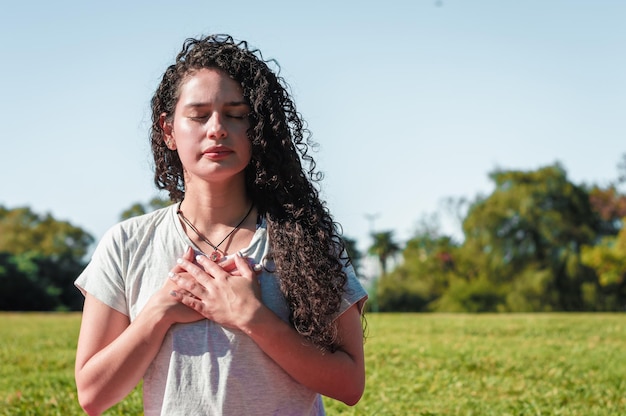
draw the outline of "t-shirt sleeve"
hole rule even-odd
[[[129,312],[128,306],[126,301],[124,279],[122,251],[123,241],[121,230],[118,225],[105,233],[95,250],[90,262],[84,270],[75,281],[75,286],[85,295],[88,293],[108,306],[128,316]]]
[[[344,293],[341,306],[337,317],[339,316],[356,303],[360,313],[363,313],[363,308],[368,297],[368,294],[359,281],[353,266],[349,263],[344,265],[344,270],[347,276],[347,280],[344,289]]]

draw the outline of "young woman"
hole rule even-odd
[[[186,41],[175,62],[166,71],[152,101],[151,143],[155,162],[157,187],[167,190],[174,205],[121,223],[107,231],[88,266],[75,282],[86,296],[76,359],[76,379],[80,404],[89,415],[99,414],[124,398],[143,379],[145,415],[238,415],[253,414],[324,415],[321,394],[354,405],[363,394],[365,379],[361,311],[367,295],[357,280],[332,217],[320,199],[315,183],[320,179],[308,150],[308,134],[282,79],[273,72],[259,52],[227,36],[210,36]]]

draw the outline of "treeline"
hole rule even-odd
[[[81,311],[84,299],[73,283],[86,266],[86,255],[94,242],[94,237],[86,231],[67,222],[57,220],[49,214],[41,215],[34,212],[29,207],[10,209],[0,206],[0,311]],[[170,203],[157,197],[145,204],[136,203],[120,214],[120,219],[124,219],[158,209]]]
[[[626,309],[626,229],[622,226],[626,213],[626,197],[618,189],[626,175],[622,175],[612,185],[576,185],[569,180],[565,171],[558,163],[532,171],[498,170],[489,175],[496,188],[489,196],[479,196],[467,203],[461,217],[464,237],[461,242],[440,233],[434,224],[424,224],[404,246],[395,242],[392,231],[375,233],[369,253],[380,260],[382,274],[370,291],[370,309],[382,311],[510,312],[555,311],[621,311]],[[55,220],[50,214],[39,215],[26,208],[8,209],[0,205],[0,310],[81,310],[83,298],[72,283],[86,265],[85,256],[95,240],[88,232],[67,222]],[[167,201],[156,198],[146,204],[135,204],[121,214],[121,219],[142,214],[166,205]],[[346,238],[347,247],[357,268],[361,257],[353,240]],[[390,260],[399,256],[403,259],[390,271]],[[626,162],[621,169],[626,173]]]
[[[622,226],[626,211],[626,197],[617,191],[623,177],[604,187],[577,185],[568,180],[565,170],[558,163],[532,171],[498,170],[489,175],[496,188],[490,195],[477,197],[469,203],[462,219],[463,241],[459,242],[449,236],[440,234],[435,227],[423,227],[401,249],[393,240],[393,232],[376,233],[370,252],[381,258],[381,266],[397,251],[401,250],[402,260],[395,269],[383,274],[372,289],[374,303],[370,306],[382,311],[509,312],[558,311],[622,311],[626,309],[626,229]]]
[[[8,209],[0,205],[0,310],[39,311],[62,310],[81,310],[83,301],[82,296],[72,283],[85,266],[83,259],[94,240],[90,234],[68,222],[55,220],[51,215],[39,215],[26,208]]]

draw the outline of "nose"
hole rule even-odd
[[[208,137],[214,139],[221,139],[227,137],[227,132],[222,121],[222,116],[219,112],[214,112],[208,121],[207,132]]]

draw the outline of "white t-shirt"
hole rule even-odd
[[[188,324],[176,324],[168,332],[157,355],[144,376],[144,415],[186,415],[324,415],[324,410],[320,395],[295,381],[257,347],[242,331],[227,329],[207,319]],[[181,257],[188,246],[195,247],[184,231],[176,215],[176,204],[148,214],[126,220],[107,231],[95,251],[91,261],[75,283],[83,293],[88,292],[97,299],[134,320],[149,299],[164,283],[177,258]],[[290,309],[279,289],[278,277],[264,270],[259,277],[263,303],[287,323]],[[346,266],[348,281],[345,288],[340,314],[356,303],[362,306],[368,295],[357,280],[352,266]],[[266,223],[262,221],[255,233],[249,246],[241,252],[244,256],[253,258],[256,263],[263,263],[269,251]]]

